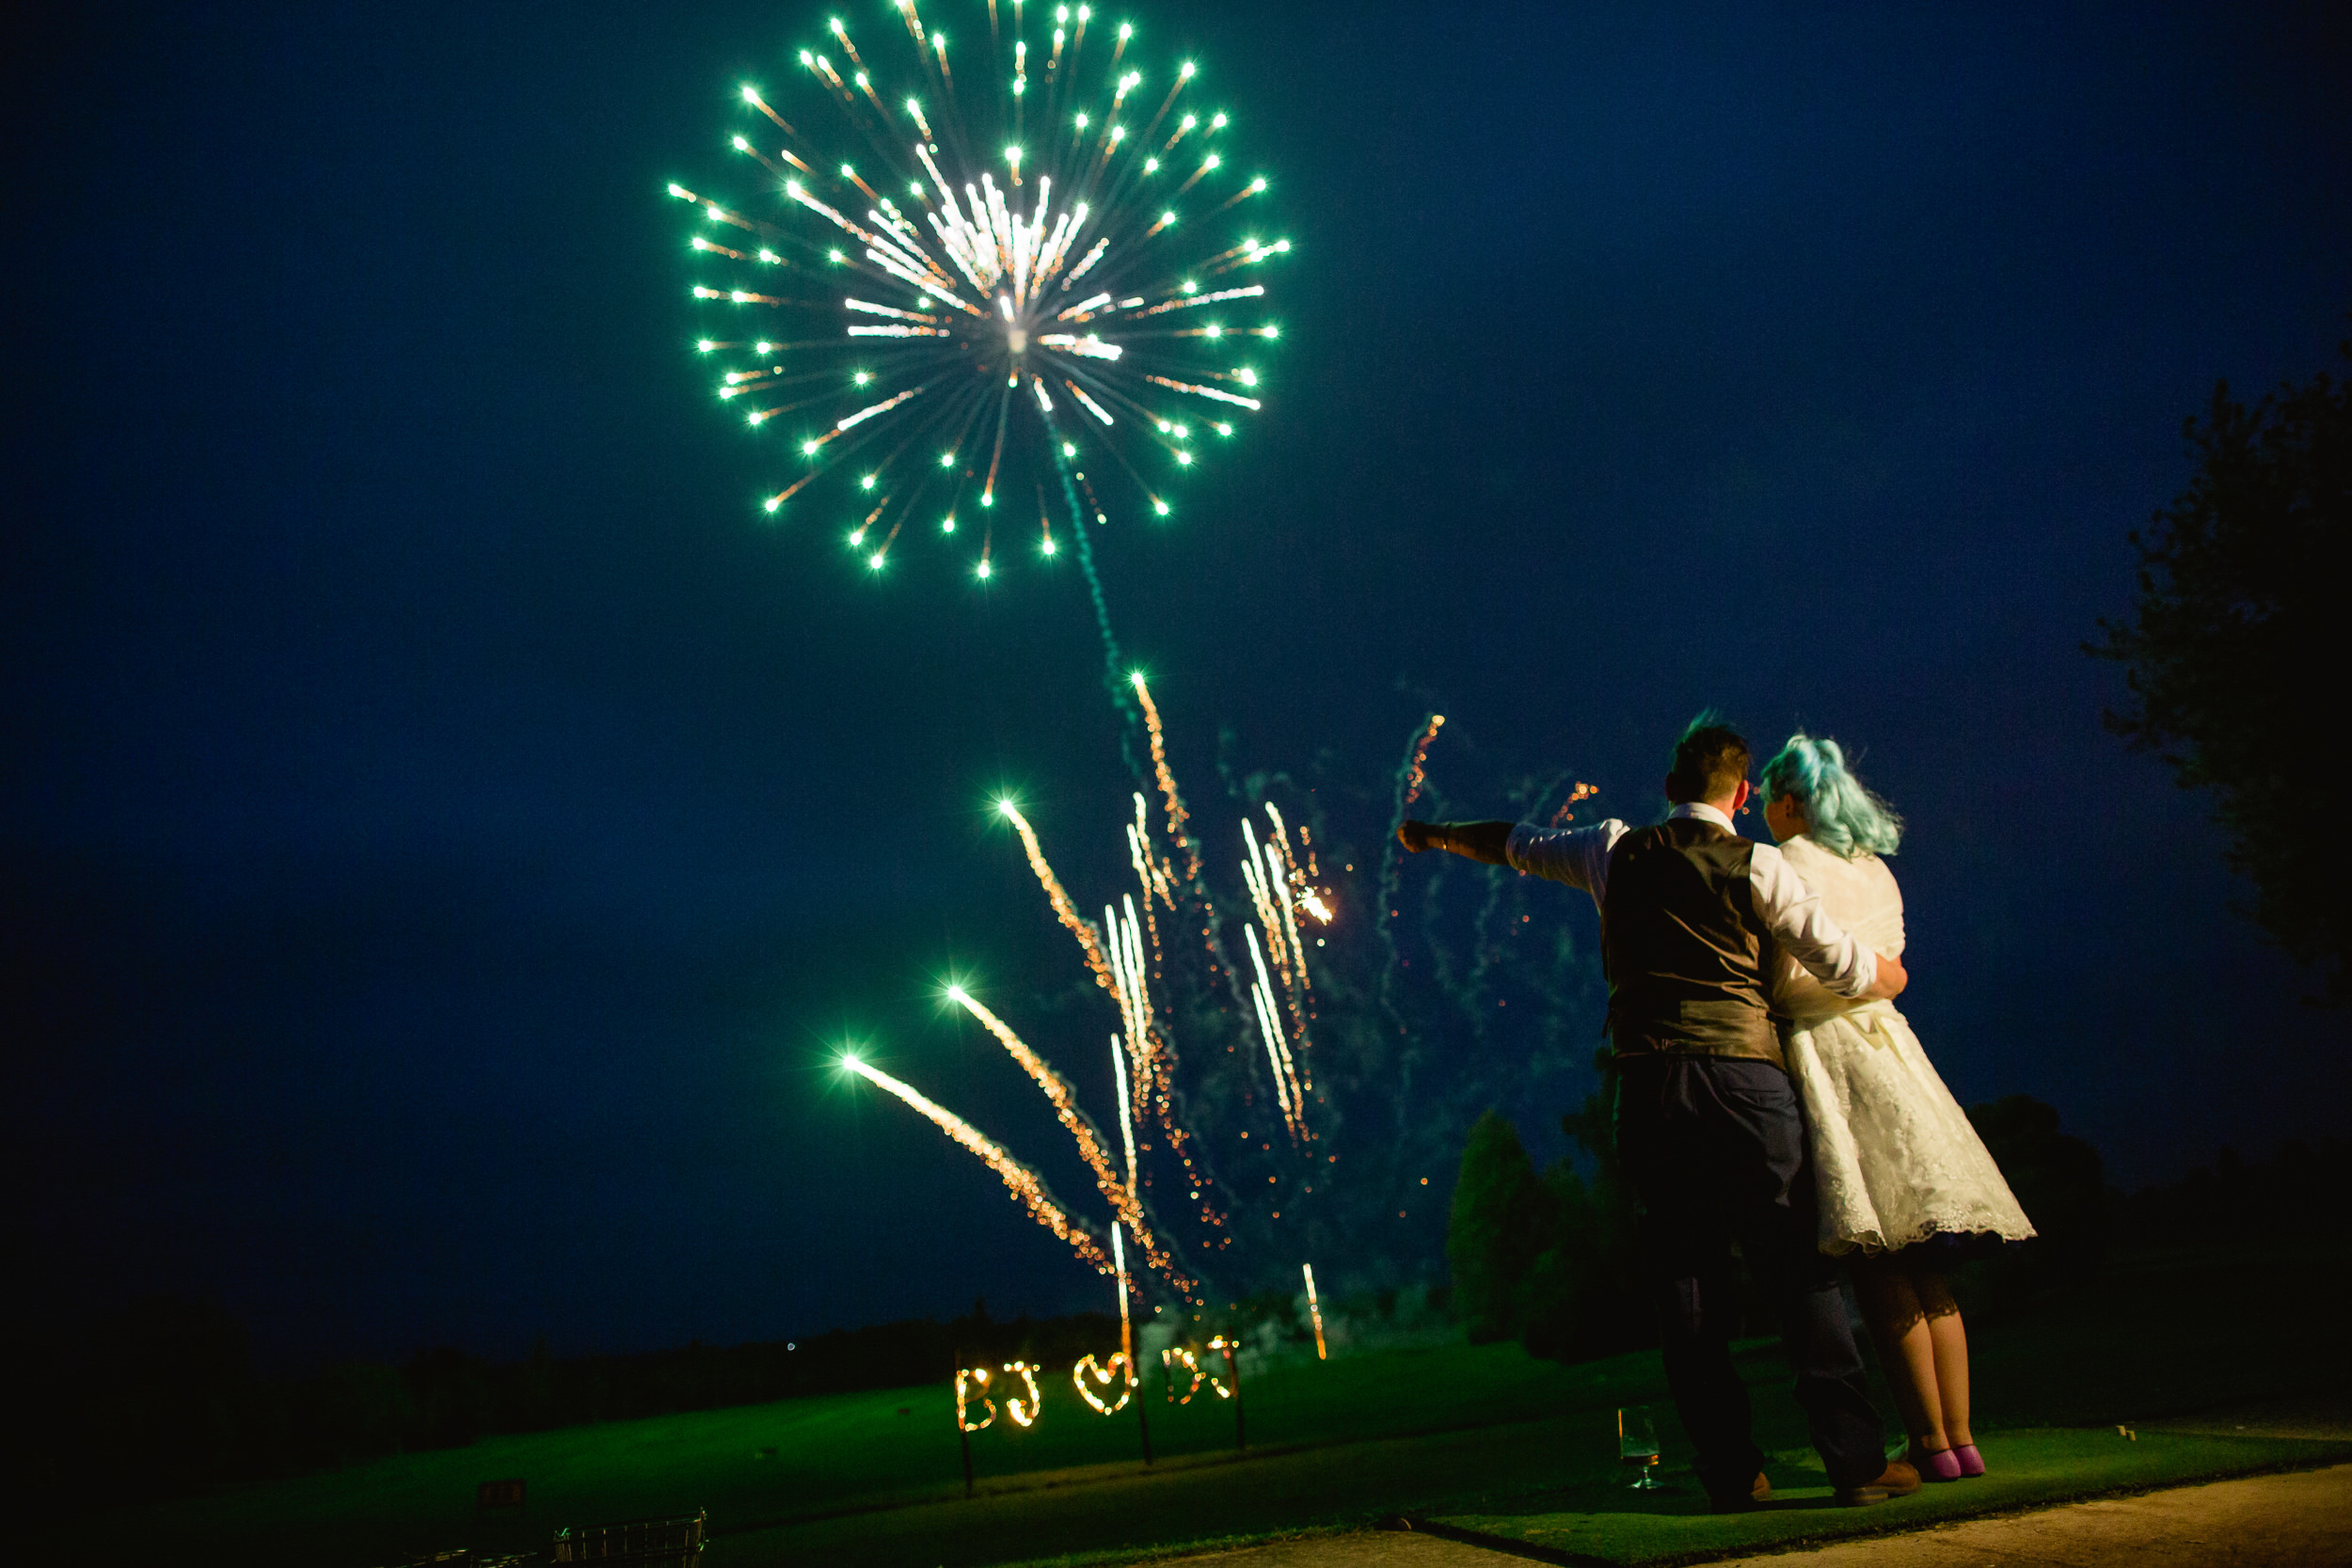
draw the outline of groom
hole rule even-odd
[[[1503,822],[1401,823],[1397,835],[1408,852],[1436,847],[1584,889],[1598,905],[1617,1088],[1617,1151],[1640,1206],[1643,1267],[1657,1295],[1665,1372],[1685,1428],[1697,1449],[1696,1469],[1718,1513],[1755,1507],[1772,1496],[1751,1432],[1748,1395],[1727,1350],[1738,1314],[1730,1255],[1734,1241],[1773,1309],[1812,1436],[1841,1503],[1857,1506],[1916,1491],[1920,1479],[1909,1464],[1886,1462],[1833,1261],[1817,1250],[1814,1185],[1797,1093],[1785,1069],[1769,1000],[1775,952],[1785,951],[1834,992],[1851,998],[1893,998],[1908,980],[1898,959],[1873,953],[1832,922],[1777,849],[1739,836],[1732,819],[1750,798],[1747,742],[1703,713],[1677,742],[1664,789],[1673,808],[1664,823],[1631,831],[1615,819],[1567,832]]]

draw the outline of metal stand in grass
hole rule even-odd
[[[967,1370],[963,1364],[964,1358],[959,1354],[954,1371],[954,1415],[959,1439],[965,1498],[974,1497],[975,1485],[974,1468],[969,1435],[971,1432],[992,1425],[996,1413],[993,1402],[985,1396],[990,1375],[985,1364]],[[986,1418],[976,1426],[967,1420],[967,1378],[980,1388],[982,1402],[988,1412]]]
[[[1210,1348],[1222,1351],[1227,1364],[1235,1417],[1236,1452],[1246,1453],[1247,1446],[1241,1381],[1238,1373],[1237,1342],[1231,1338],[1220,1337],[1213,1341]]]
[[[1142,1395],[1148,1386],[1138,1377],[1136,1386],[1137,1395],[1136,1402],[1141,1443],[1142,1461],[1145,1467],[1150,1468],[1152,1464],[1152,1454],[1148,1418],[1147,1401]]]
[[[969,1439],[969,1431],[959,1413],[957,1423],[961,1460],[961,1466],[965,1497],[968,1501],[974,1496],[974,1472]]]

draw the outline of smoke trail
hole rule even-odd
[[[1124,662],[1109,616],[1106,598],[1091,553],[1089,520],[1081,507],[1058,425],[1048,416],[1050,445],[1071,521],[1074,546],[1088,586],[1104,652],[1104,681],[1116,710],[1132,724],[1135,714],[1121,673]],[[1127,750],[1127,732],[1122,726],[1121,739],[1122,752]],[[1125,758],[1132,771],[1135,762],[1131,752]]]

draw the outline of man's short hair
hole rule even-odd
[[[1677,804],[1716,800],[1733,793],[1747,775],[1751,755],[1748,742],[1736,731],[1722,722],[1711,708],[1697,714],[1675,746],[1673,765],[1666,781],[1668,797]]]

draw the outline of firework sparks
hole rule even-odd
[[[1250,996],[1266,1049],[1275,1084],[1278,1104],[1294,1140],[1302,1140],[1307,1136],[1303,1101],[1298,1091],[1296,1072],[1273,997],[1273,984],[1267,977],[1255,926],[1245,926],[1244,930],[1249,954],[1258,977],[1250,989]]]
[[[1029,863],[1045,893],[1057,920],[1076,938],[1100,986],[1117,992],[1118,983],[1104,952],[1101,934],[1080,914],[1042,853],[1041,846],[1032,827],[1010,800],[999,800],[998,811],[1015,829],[1022,841]]]
[[[1129,1292],[1123,1247],[1120,1237],[1120,1227],[1115,1221],[1112,1229],[1114,1262],[1117,1274],[1118,1298],[1120,1319],[1121,1354],[1130,1368],[1133,1364],[1133,1341]]]
[[[1289,871],[1271,840],[1262,848],[1247,817],[1241,825],[1248,853],[1241,867],[1255,906],[1260,925],[1244,928],[1257,978],[1251,993],[1276,1072],[1278,1099],[1295,1138],[1306,1138],[1306,1091],[1312,1085],[1303,1081],[1289,1045],[1294,1036],[1302,1053],[1311,1045],[1306,1001],[1308,983],[1304,951],[1291,911]],[[1274,974],[1279,976],[1281,1006],[1276,1006],[1277,990],[1260,942],[1260,930],[1274,955]],[[1280,816],[1268,806],[1273,820],[1279,829]]]
[[[1136,1194],[1118,1174],[1096,1129],[1076,1104],[1074,1093],[1067,1082],[994,1013],[959,985],[949,988],[948,996],[993,1036],[1044,1093],[1114,1212],[1135,1235],[1148,1263],[1187,1298],[1195,1293],[1195,1284],[1178,1270],[1174,1260],[1154,1238]]]
[[[1549,826],[1553,828],[1563,827],[1574,817],[1574,807],[1585,800],[1599,793],[1598,787],[1580,781],[1575,784],[1571,791],[1549,819]]]
[[[783,432],[805,472],[769,497],[771,514],[821,472],[857,474],[862,509],[878,496],[900,519],[993,508],[1003,485],[1021,493],[1062,459],[1093,464],[1160,518],[1171,514],[1166,488],[1211,446],[1232,436],[1234,411],[1257,411],[1266,374],[1258,357],[1280,337],[1262,279],[1290,245],[1262,225],[1269,182],[1240,157],[1227,112],[1182,112],[1204,89],[1195,63],[1170,69],[1136,61],[1127,25],[1111,47],[1057,24],[1048,49],[1017,3],[1006,27],[992,2],[986,45],[950,54],[946,34],[925,27],[912,0],[898,0],[907,38],[859,41],[838,18],[818,48],[800,50],[789,87],[741,88],[745,125],[730,140],[766,195],[746,201],[669,187],[697,216],[691,295],[729,318],[696,345],[722,359],[722,397],[772,386],[779,393],[747,417],[753,427]]]
[[[1327,1359],[1324,1328],[1311,1268],[1311,1264],[1303,1264],[1303,1270],[1306,1293],[1317,1348],[1318,1359]]]
[[[1131,1192],[1139,1190],[1137,1152],[1134,1131],[1133,1098],[1126,1063],[1120,1037],[1115,1034],[1111,1037],[1111,1046],[1114,1080],[1120,1099],[1122,1138],[1126,1159],[1127,1184]]]
[[[850,1053],[841,1057],[842,1068],[886,1091],[937,1125],[946,1135],[994,1169],[1016,1200],[1021,1201],[1032,1217],[1068,1243],[1082,1261],[1106,1275],[1115,1267],[1092,1236],[1053,1197],[1039,1176],[971,1125],[899,1080]]]
[[[1184,805],[1168,756],[1164,728],[1143,673],[1137,670],[1130,674],[1130,682],[1145,719],[1154,773],[1165,800],[1168,834],[1185,856],[1185,885],[1196,890],[1200,888],[1201,861],[1199,847],[1189,832],[1189,813]]]

